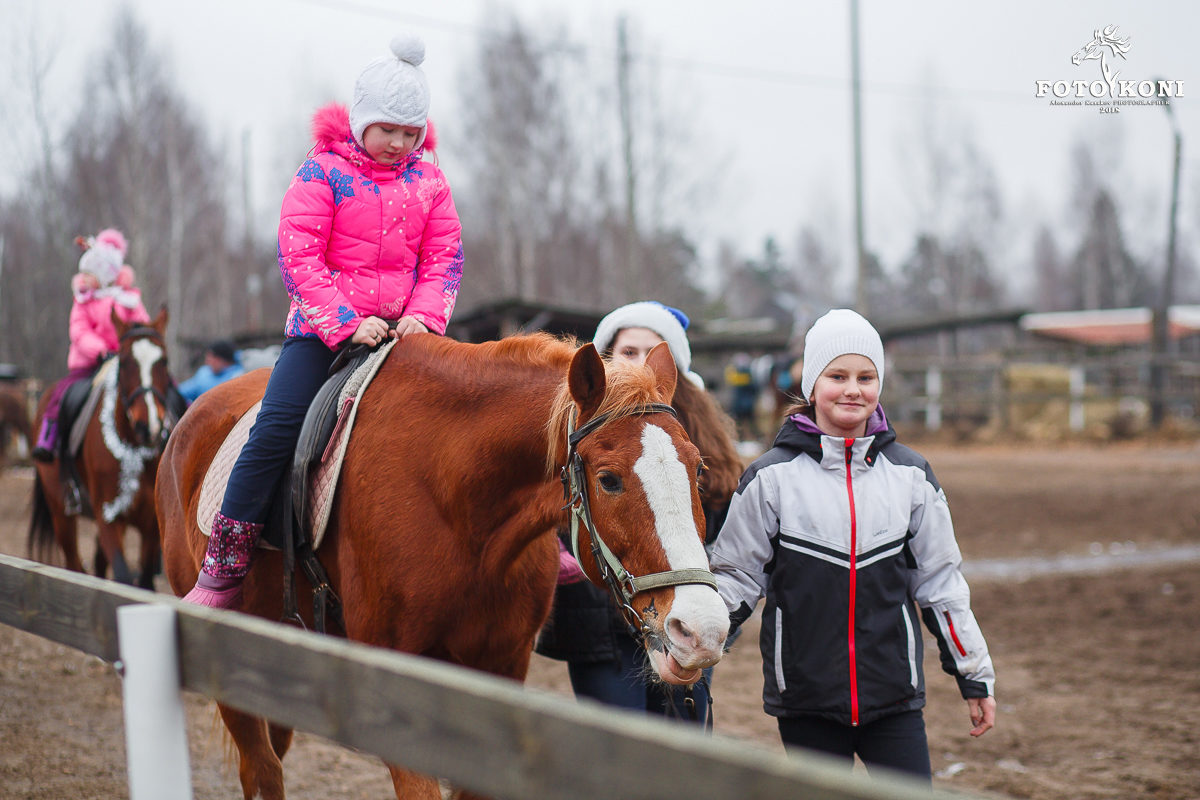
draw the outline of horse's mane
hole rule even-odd
[[[656,380],[652,371],[630,363],[605,361],[607,391],[595,415],[607,414],[614,420],[631,415],[648,402],[662,402],[667,398],[660,398],[656,390]],[[546,427],[548,441],[547,468],[552,475],[565,460],[566,454],[567,421],[575,405],[565,377],[551,406],[551,411]]]
[[[734,445],[735,425],[730,416],[721,409],[711,394],[687,380],[679,380],[672,404],[686,433],[701,454],[705,467],[699,482],[704,504],[722,504],[728,501],[736,490],[743,471],[743,463]]]
[[[453,354],[454,370],[471,373],[470,369],[463,370],[461,366],[483,368],[488,364],[500,361],[511,364],[535,367],[542,366],[565,367],[578,346],[574,337],[559,337],[542,331],[509,336],[499,340],[470,344],[441,336],[422,337],[426,357],[435,362],[443,362]]]

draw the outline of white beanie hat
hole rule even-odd
[[[881,338],[872,324],[855,311],[848,309],[833,309],[818,319],[809,330],[805,337],[801,389],[805,399],[811,398],[816,381],[829,364],[842,355],[855,354],[864,356],[872,361],[877,371],[880,387],[884,377],[884,353]]]
[[[608,314],[600,321],[592,342],[601,353],[610,348],[620,330],[635,327],[646,328],[656,333],[667,343],[680,373],[700,388],[704,388],[703,378],[690,370],[691,352],[685,331],[689,324],[689,318],[681,311],[655,301],[639,301],[619,307]]]
[[[101,287],[106,287],[113,284],[121,270],[124,262],[124,252],[106,241],[92,240],[91,246],[80,256],[79,271],[95,276]]]
[[[415,35],[401,35],[393,38],[390,47],[393,55],[375,60],[365,67],[356,81],[353,101],[349,114],[349,121],[354,138],[362,147],[364,130],[372,124],[383,122],[400,126],[425,127],[430,103],[430,94],[428,84],[420,65],[424,61],[425,49],[423,41]]]

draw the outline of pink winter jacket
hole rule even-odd
[[[421,158],[437,146],[433,126],[430,122],[424,142],[400,164],[388,166],[374,162],[352,138],[345,106],[334,104],[318,110],[313,120],[314,148],[293,179],[282,203],[278,244],[279,267],[292,304],[284,330],[287,337],[318,335],[331,349],[350,337],[367,315],[393,320],[408,314],[418,319],[432,332],[444,334],[456,300],[462,271],[461,227],[447,182],[438,166]]]
[[[68,369],[95,366],[102,355],[118,351],[119,338],[111,316],[113,308],[125,323],[149,323],[150,318],[140,298],[140,291],[136,289],[124,290],[125,302],[117,302],[114,296],[98,296],[89,291],[76,297],[69,318],[69,330],[70,346],[68,356]]]

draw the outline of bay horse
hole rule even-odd
[[[103,374],[104,386],[100,401],[95,406],[73,465],[85,495],[84,514],[90,509],[97,528],[97,547],[93,567],[95,575],[106,578],[110,564],[114,580],[153,590],[153,578],[159,567],[160,543],[154,495],[154,482],[163,445],[172,425],[167,398],[172,383],[167,364],[167,350],[164,337],[169,315],[165,306],[150,324],[127,324],[114,314],[119,340],[115,361]],[[77,541],[77,515],[69,513],[62,492],[64,466],[59,457],[51,462],[36,462],[31,521],[28,539],[31,556],[46,562],[56,542],[64,555],[67,569],[84,572]],[[124,539],[128,524],[140,530],[139,571],[135,576],[124,557]],[[38,406],[34,430],[40,426],[50,392],[48,386]],[[60,427],[59,437],[70,437],[70,430]]]
[[[578,549],[586,575],[599,585],[620,583],[621,603],[644,636],[651,668],[667,683],[688,684],[721,658],[729,617],[712,581],[703,547],[704,519],[696,484],[702,460],[669,407],[678,377],[667,346],[655,347],[644,366],[605,364],[594,348],[539,333],[473,345],[429,334],[408,335],[396,344],[362,397],[319,556],[342,603],[347,638],[451,662],[519,680],[527,673],[536,634],[549,614],[558,571],[556,531],[571,515],[584,521]],[[199,397],[170,437],[158,472],[157,491],[165,570],[175,594],[182,596],[194,585],[207,542],[196,521],[202,479],[228,431],[264,393],[269,370],[261,369],[221,385]],[[291,742],[292,730],[219,704],[219,711],[240,753],[239,775],[245,798],[284,799],[282,760]],[[278,621],[283,613],[282,554],[260,549],[244,585],[244,612]],[[397,798],[441,798],[436,780],[389,764]],[[302,576],[296,583],[307,624],[311,624],[311,589]]]

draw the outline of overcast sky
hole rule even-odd
[[[702,146],[690,159],[696,170],[719,171],[716,200],[686,211],[692,233],[710,253],[718,238],[735,241],[743,254],[756,254],[769,234],[790,250],[802,223],[826,229],[848,265],[854,249],[849,2],[662,0],[511,0],[439,0],[420,4],[370,0],[134,0],[130,4],[172,66],[177,84],[219,136],[238,143],[244,129],[251,132],[256,202],[266,226],[278,209],[278,190],[298,163],[285,129],[305,131],[312,109],[326,98],[348,101],[354,78],[366,61],[385,53],[392,31],[409,28],[425,37],[434,116],[445,135],[440,159],[453,185],[463,139],[453,135],[459,64],[493,28],[485,10],[513,7],[528,27],[560,23],[600,58],[615,53],[615,16],[626,13],[635,48],[658,56],[664,87],[688,99],[688,114]],[[1184,81],[1184,96],[1171,106],[1183,132],[1185,161],[1180,227],[1186,236],[1200,228],[1196,203],[1200,146],[1200,50],[1193,41],[1200,24],[1200,2],[1012,0],[1000,3],[860,1],[866,241],[892,268],[908,251],[916,224],[923,120],[936,119],[939,129],[964,131],[997,174],[1009,223],[999,262],[1017,269],[1028,260],[1032,232],[1041,221],[1067,230],[1071,149],[1087,142],[1113,180],[1134,246],[1143,257],[1161,257],[1167,230],[1171,136],[1169,118],[1162,108],[1127,106],[1103,115],[1096,107],[1057,107],[1035,96],[1036,81],[1099,80],[1099,62],[1072,64],[1070,56],[1105,26],[1116,24],[1131,46],[1118,68],[1122,79],[1164,78]],[[49,87],[74,110],[83,67],[110,38],[116,0],[3,0],[6,9],[24,9],[64,51]]]

